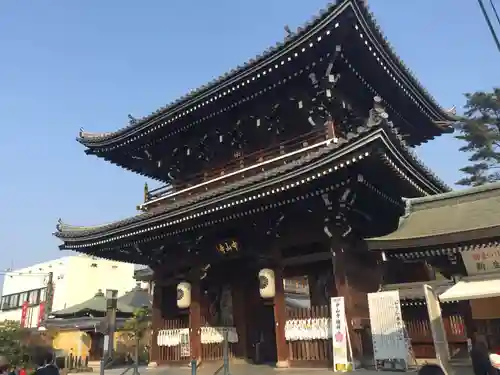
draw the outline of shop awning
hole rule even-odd
[[[482,275],[465,277],[459,281],[453,286],[439,295],[440,302],[458,301],[480,299],[500,296],[500,273],[496,273],[489,275]]]

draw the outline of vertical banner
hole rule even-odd
[[[44,321],[45,309],[45,302],[41,302],[39,306],[39,313],[38,318],[37,327],[40,327],[43,321]]]
[[[444,369],[445,373],[449,375],[453,373],[449,362],[450,358],[450,355],[446,332],[444,327],[439,300],[431,286],[427,285],[423,285],[424,292],[430,323],[434,344],[436,354],[436,358],[443,369]]]
[[[20,326],[23,328],[26,327],[27,320],[28,306],[28,301],[24,301],[22,305],[21,316]]]
[[[374,358],[377,369],[406,370],[408,366],[408,355],[407,340],[401,311],[399,291],[392,291],[372,293],[368,293],[368,300],[370,321],[374,354]]]
[[[346,371],[350,368],[350,364],[348,356],[348,345],[347,334],[346,319],[344,297],[331,297],[332,331],[333,364],[334,371]]]

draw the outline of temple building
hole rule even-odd
[[[353,358],[360,362],[372,355],[366,294],[377,291],[387,273],[399,272],[392,282],[419,281],[426,267],[410,268],[406,273],[382,263],[381,252],[369,252],[364,238],[382,236],[396,229],[406,207],[402,198],[418,198],[446,192],[450,189],[419,160],[412,148],[452,130],[454,114],[441,108],[395,53],[362,0],[343,0],[329,6],[315,18],[257,57],[144,118],[132,118],[126,127],[111,133],[80,132],[78,140],[89,153],[123,168],[164,183],[160,189],[150,190],[146,187],[136,216],[101,226],[78,227],[59,221],[55,235],[63,241],[61,248],[99,257],[146,265],[153,271],[153,338],[150,357],[157,364],[220,360],[222,355],[221,328],[229,331],[230,356],[248,361],[288,366],[332,366],[332,343],[330,297],[344,296],[347,329]],[[284,279],[306,280],[310,307],[287,307]],[[306,322],[307,335],[291,334],[288,327]]]
[[[98,362],[103,357],[105,342],[104,335],[102,331],[108,320],[107,315],[108,309],[105,294],[102,290],[97,290],[92,298],[66,308],[52,312],[43,323],[44,329],[52,329],[55,334],[53,341],[53,348],[64,352],[66,356],[72,355],[87,363]],[[145,307],[150,309],[152,302],[148,290],[138,285],[135,288],[120,296],[117,300],[115,326],[118,331],[114,336],[114,349],[119,349],[123,329],[127,320],[131,318],[135,310]]]
[[[423,284],[429,284],[434,288],[440,299],[451,353],[465,352],[467,339],[474,339],[474,333],[485,335],[491,348],[500,349],[499,331],[500,307],[500,183],[494,183],[483,186],[431,196],[410,199],[406,201],[406,211],[399,224],[398,228],[390,234],[365,240],[369,248],[382,253],[387,265],[394,269],[422,268],[428,270],[427,274],[421,273],[420,280],[414,279],[412,283],[398,284],[398,280],[387,278],[382,290],[399,290],[402,298],[408,302],[403,310],[403,317],[412,337],[413,346],[419,351],[420,356],[432,356],[432,336],[429,325],[424,318],[427,314],[423,301]]]

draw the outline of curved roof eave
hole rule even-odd
[[[303,162],[298,165],[297,169],[293,169],[292,173],[303,173],[304,169],[308,171],[316,168],[316,163],[320,166],[333,160],[337,160],[341,154],[348,155],[353,151],[376,140],[382,140],[389,152],[397,159],[404,159],[416,166],[423,174],[430,184],[426,184],[429,190],[426,194],[430,194],[450,189],[420,161],[417,156],[406,147],[404,154],[399,153],[394,147],[390,147],[390,140],[383,129],[379,129],[374,132],[365,133],[367,137],[362,137],[358,134],[358,140],[348,144],[345,148],[336,149],[336,147],[328,149],[318,154],[315,161],[308,159],[307,163]],[[174,221],[173,216],[183,213],[174,213],[179,210],[185,210],[187,206],[183,205],[177,208],[169,206],[167,210],[153,213],[142,213],[138,215],[130,217],[124,220],[106,225],[91,227],[80,227],[68,225],[59,220],[57,227],[57,232],[53,234],[64,242],[90,238],[95,239],[94,236],[101,237],[105,237],[109,235],[117,235],[115,232],[121,228],[131,226],[144,225],[148,222],[157,222],[163,217],[167,218],[171,216]],[[226,196],[226,193],[222,193],[214,197],[208,196],[207,200],[219,200]],[[192,204],[207,206],[206,201],[201,200]],[[266,186],[275,182],[267,180],[272,180],[267,174]],[[248,189],[260,189],[253,182]],[[388,128],[387,131],[395,132],[395,128]],[[227,194],[235,194],[232,190],[228,190]],[[274,177],[281,179],[281,173]],[[415,175],[416,180],[420,180],[419,175]],[[285,171],[284,174],[289,173]]]
[[[450,112],[444,110],[419,82],[398,56],[383,34],[364,1],[356,0],[345,0],[337,4],[331,4],[328,8],[321,10],[319,15],[314,17],[283,42],[279,42],[243,65],[229,71],[210,82],[172,102],[149,115],[138,120],[132,119],[128,126],[113,132],[99,133],[88,132],[81,130],[77,141],[89,149],[102,147],[133,135],[156,124],[158,120],[168,117],[198,102],[204,98],[215,93],[231,84],[238,82],[252,72],[273,62],[278,55],[285,53],[306,41],[312,36],[323,29],[347,9],[355,7],[360,10],[360,14],[366,21],[387,54],[401,69],[403,75],[422,95],[424,99],[434,110],[439,115],[436,119],[437,122],[457,121],[457,117]]]

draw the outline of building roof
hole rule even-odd
[[[135,308],[141,308],[145,307],[149,308],[152,307],[152,297],[147,289],[143,289],[139,284],[135,288],[125,294],[117,300],[119,303]]]
[[[80,317],[62,317],[64,318],[52,317],[45,320],[43,324],[46,328],[54,327],[60,330],[64,330],[68,331],[75,330],[98,330],[107,324],[107,317],[98,317],[82,316]],[[126,322],[130,318],[117,317],[115,323],[116,329],[120,329],[124,327]]]
[[[114,132],[100,133],[92,133],[81,131],[78,140],[88,148],[105,148],[110,146],[114,149],[123,146],[165,126],[171,126],[183,118],[207,107],[216,106],[219,99],[238,93],[242,89],[259,81],[258,78],[289,64],[299,58],[301,54],[321,43],[325,43],[326,38],[333,36],[341,18],[352,33],[359,34],[358,39],[369,48],[376,64],[380,64],[387,73],[387,79],[396,81],[400,87],[404,87],[402,94],[408,96],[434,123],[455,119],[449,111],[443,110],[419,82],[394,51],[377,24],[363,0],[344,0],[332,3],[317,16],[293,33],[283,41],[268,49],[248,62],[228,72],[149,115],[139,119],[131,119],[129,125]],[[340,28],[345,27],[341,23]]]
[[[107,312],[106,301],[106,297],[100,289],[92,298],[83,302],[58,311],[52,312],[51,316],[58,318],[79,315],[90,313],[95,313],[104,314]],[[131,314],[134,312],[135,308],[117,300],[117,313]]]
[[[500,237],[500,183],[492,183],[478,187],[419,198],[406,199],[406,213],[400,220],[399,226],[395,231],[384,236],[367,239],[368,247],[374,250],[404,249],[449,244]]]

